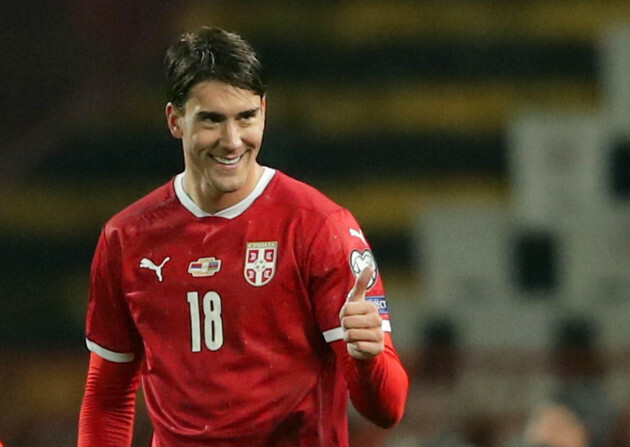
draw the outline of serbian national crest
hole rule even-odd
[[[247,282],[253,286],[258,287],[266,285],[273,277],[276,269],[277,253],[277,241],[269,241],[267,242],[251,242],[247,243],[244,271],[244,275]]]

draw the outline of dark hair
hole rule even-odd
[[[253,48],[240,35],[217,28],[204,27],[194,32],[183,34],[167,51],[164,61],[165,75],[167,83],[167,100],[182,109],[192,88],[200,82],[215,80],[220,81],[239,88],[251,91],[263,97],[266,91],[266,87],[262,74],[262,66]]]

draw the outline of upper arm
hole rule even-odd
[[[376,303],[384,322],[383,327],[384,331],[391,331],[384,288],[375,258],[370,246],[358,223],[349,211],[342,209],[329,215],[316,233],[310,246],[307,271],[309,275],[309,291],[319,326],[327,342],[340,341],[342,334],[339,318],[339,312],[355,282],[356,278],[366,265],[372,266],[374,272],[373,278],[368,285],[366,299]]]
[[[99,239],[91,266],[89,297],[86,320],[86,336],[88,347],[91,351],[110,361],[122,363],[130,362],[141,352],[142,344],[125,299],[122,283],[122,255],[119,241],[115,234],[108,235],[104,229]]]

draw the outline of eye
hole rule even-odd
[[[224,117],[221,114],[215,113],[209,113],[204,116],[204,121],[209,122],[215,124],[222,123],[220,122],[224,121]]]
[[[239,120],[243,122],[248,122],[254,119],[257,115],[257,110],[248,110],[239,114]]]
[[[198,114],[198,119],[202,122],[209,125],[213,125],[218,124],[226,120],[225,116],[219,113],[211,112],[202,112]]]

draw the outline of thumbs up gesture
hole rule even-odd
[[[346,343],[349,355],[356,359],[363,360],[372,358],[380,354],[384,349],[384,336],[381,325],[382,321],[375,304],[365,300],[367,287],[373,274],[373,269],[367,266],[358,276],[354,286],[348,295],[347,299],[340,312],[339,316],[343,333],[343,338]]]

